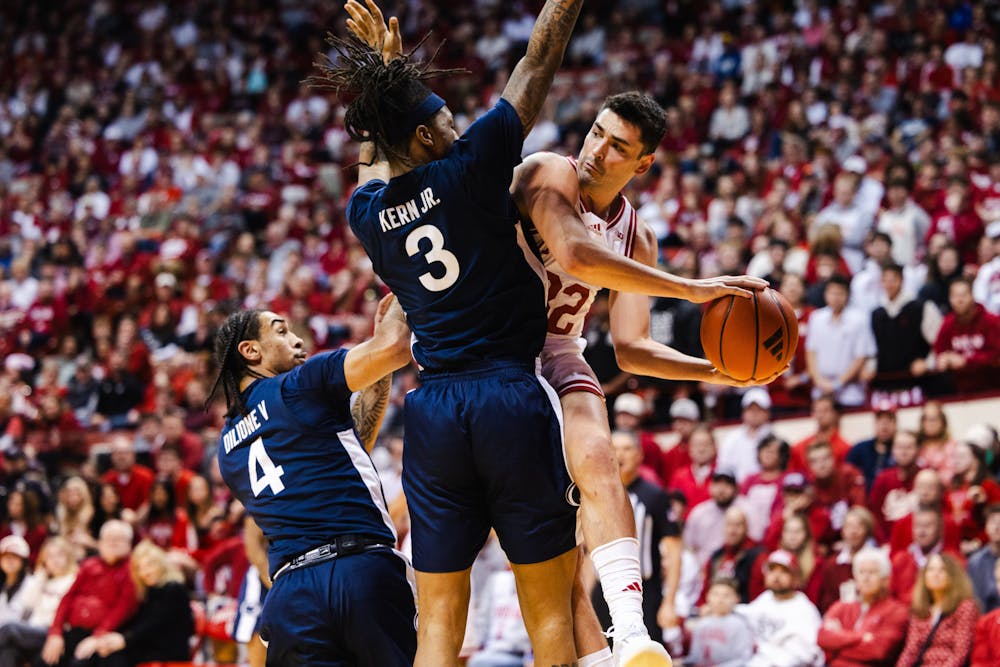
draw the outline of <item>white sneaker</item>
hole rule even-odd
[[[613,652],[616,667],[672,667],[673,663],[669,654],[663,645],[650,639],[645,629],[642,629],[615,640]]]

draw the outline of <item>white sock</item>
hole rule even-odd
[[[639,554],[639,541],[634,538],[622,538],[610,542],[592,550],[590,555],[596,569],[609,610],[615,636],[619,636],[621,631],[640,629],[646,634],[642,610],[642,581]]]
[[[613,656],[611,648],[607,647],[599,651],[579,658],[577,662],[577,667],[613,667]]]

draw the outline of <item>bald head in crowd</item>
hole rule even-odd
[[[918,507],[937,507],[942,501],[944,488],[943,483],[937,471],[930,469],[925,469],[918,472],[914,479],[914,493],[917,499]]]

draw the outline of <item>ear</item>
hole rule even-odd
[[[415,135],[418,142],[425,148],[430,149],[434,144],[434,139],[433,134],[427,125],[421,124],[415,129]]]
[[[639,164],[634,173],[637,176],[647,173],[655,161],[655,155],[651,153],[640,158]]]
[[[261,358],[261,352],[257,341],[249,340],[245,340],[238,343],[237,350],[240,355],[247,361],[251,363],[259,362]]]

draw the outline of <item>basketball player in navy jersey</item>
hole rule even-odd
[[[261,637],[268,642],[267,666],[339,666],[402,667],[412,665],[416,647],[414,598],[405,560],[393,550],[396,539],[377,474],[368,453],[388,399],[388,375],[410,362],[409,331],[399,305],[391,295],[378,304],[373,338],[349,350],[341,349],[307,358],[302,341],[279,315],[265,311],[242,311],[231,315],[217,333],[215,348],[220,374],[216,384],[223,386],[229,411],[218,449],[218,459],[224,480],[268,539],[268,571],[273,584],[265,600],[261,623]],[[352,393],[362,390],[360,395],[351,406]]]

